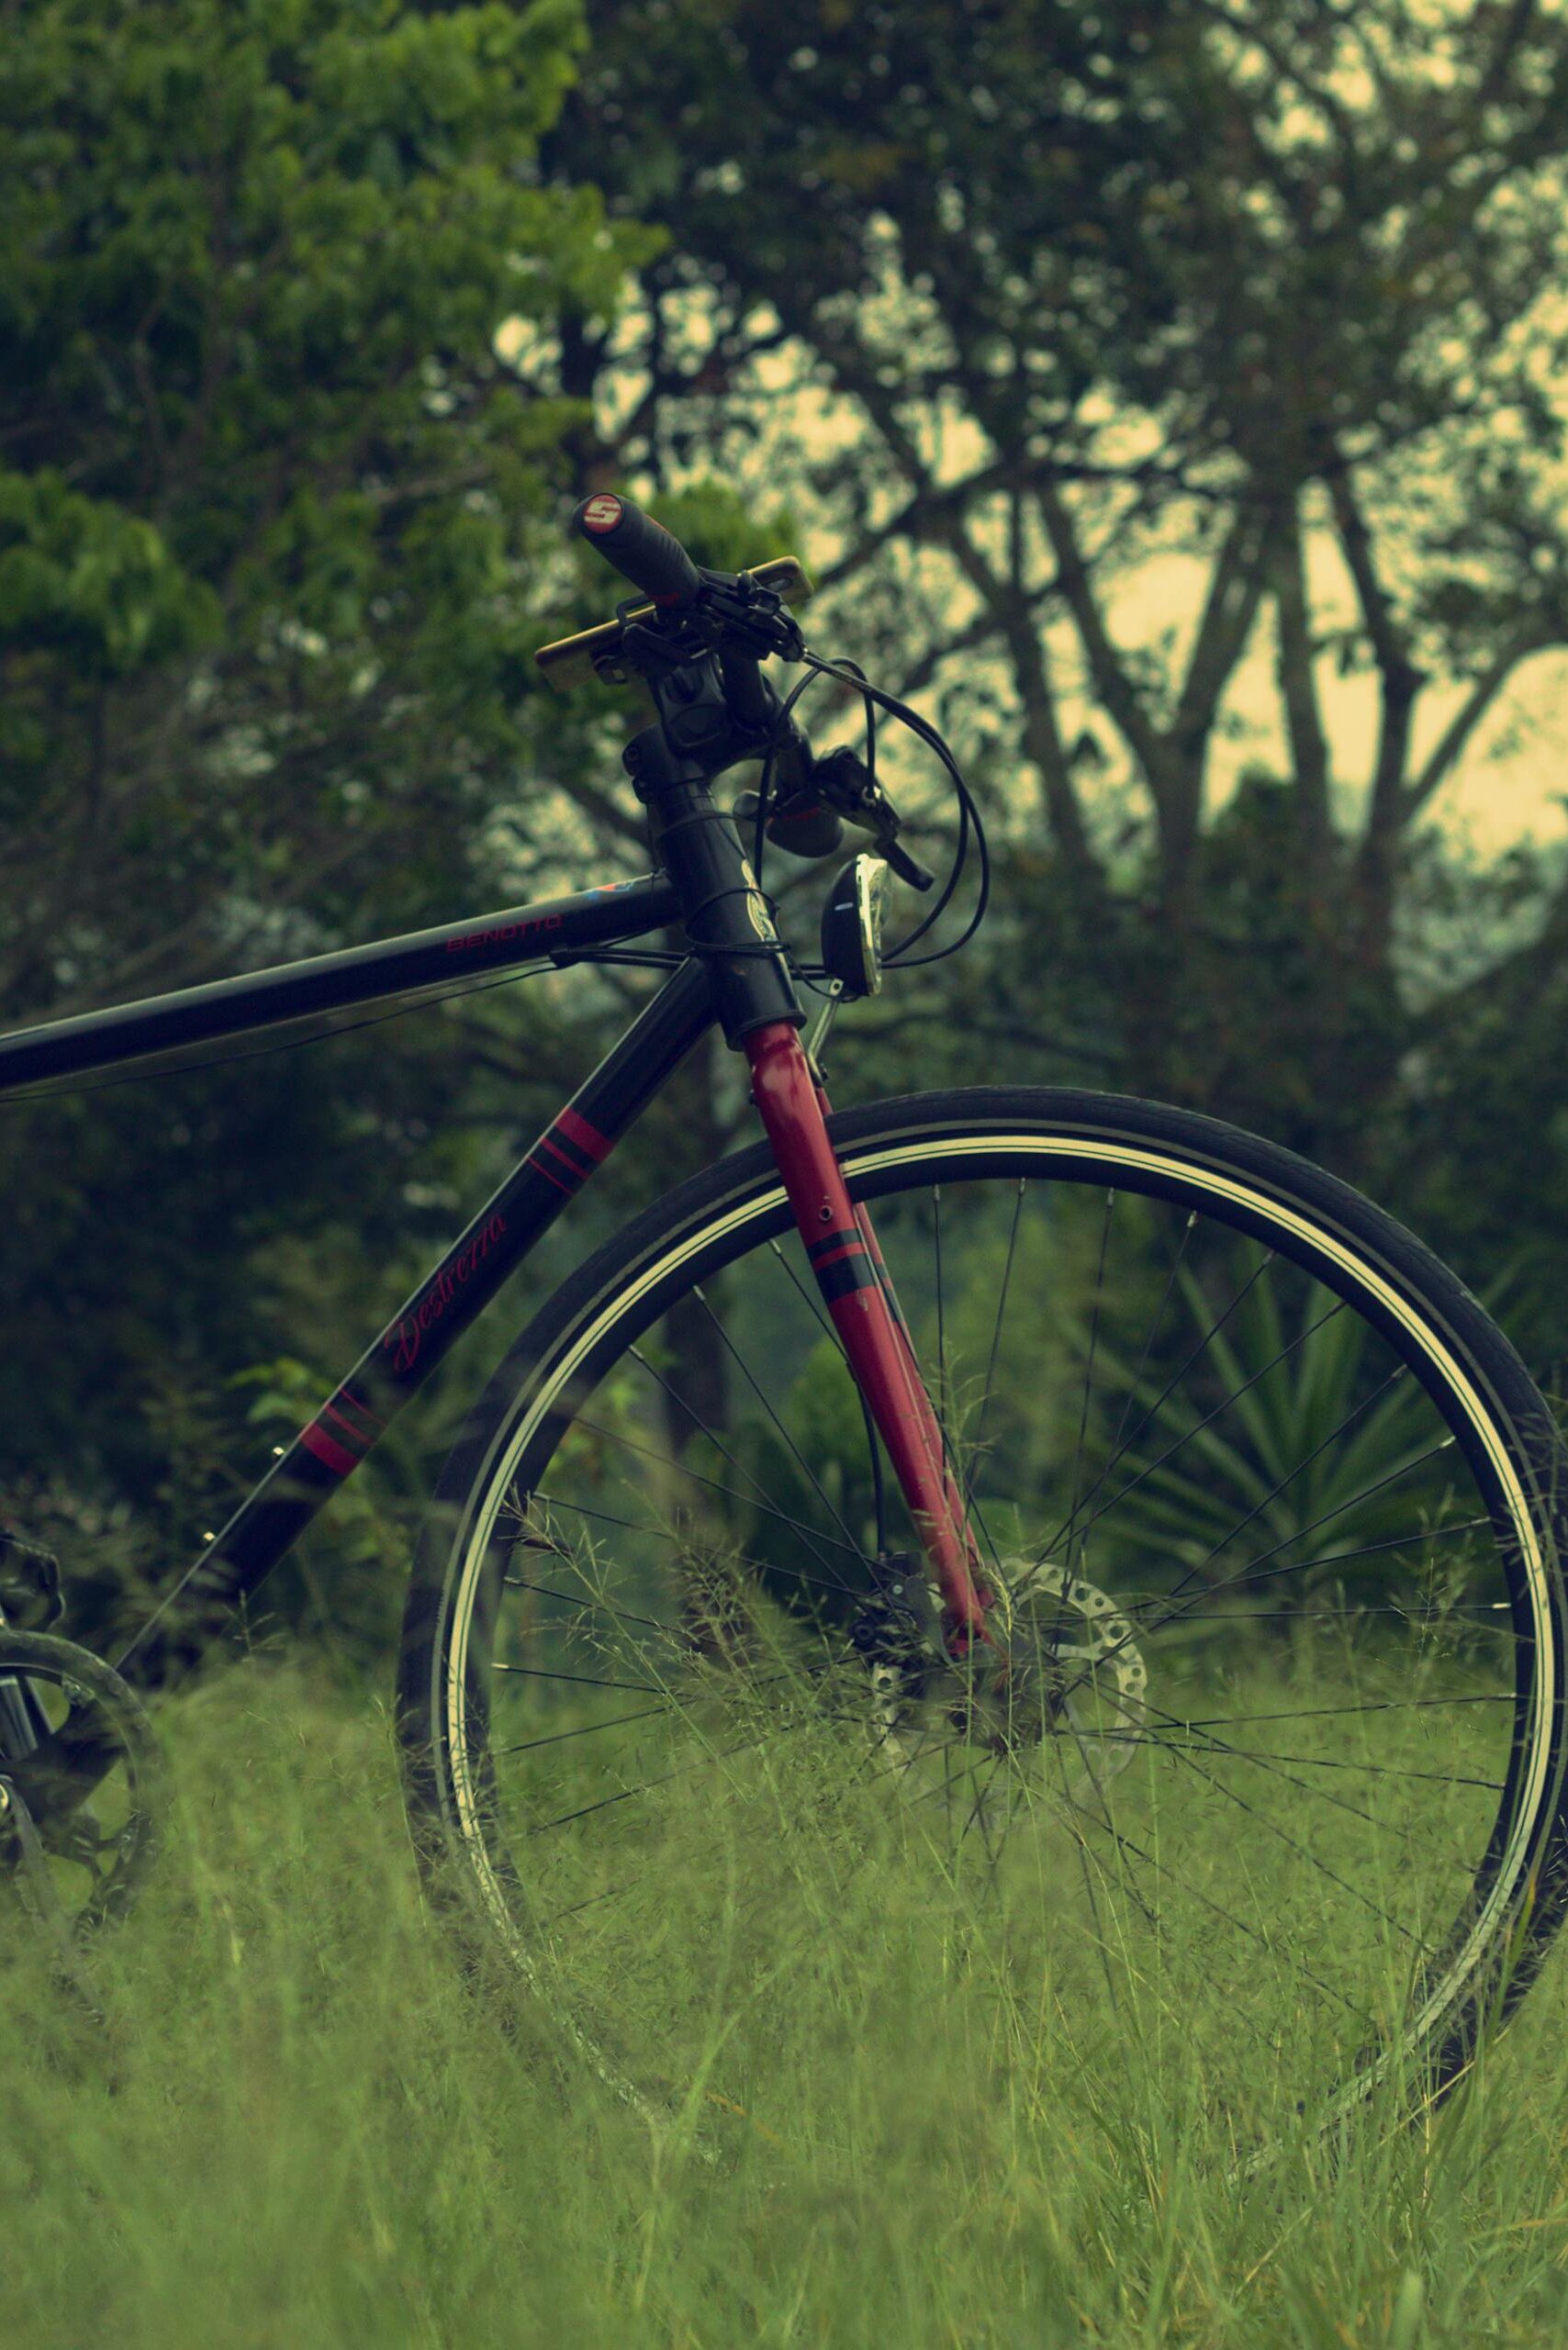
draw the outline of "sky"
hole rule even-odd
[[[1432,819],[1448,835],[1469,840],[1479,853],[1492,857],[1520,840],[1558,841],[1568,836],[1568,649],[1541,653],[1517,671],[1432,802]],[[1266,615],[1257,626],[1233,681],[1227,706],[1249,729],[1242,740],[1216,738],[1211,757],[1210,789],[1218,802],[1247,764],[1256,761],[1289,770],[1273,670],[1272,627]],[[1376,672],[1339,678],[1329,658],[1316,665],[1320,707],[1333,755],[1332,768],[1345,800],[1352,803],[1370,777],[1375,755],[1380,698]],[[1195,620],[1205,582],[1204,565],[1177,554],[1152,557],[1111,601],[1112,631],[1118,644],[1151,643],[1174,615]],[[1308,546],[1308,586],[1316,625],[1349,624],[1354,617],[1353,589],[1336,548],[1322,532]],[[1464,699],[1464,688],[1433,682],[1417,705],[1411,770],[1419,767]]]
[[[1446,835],[1490,860],[1518,842],[1568,842],[1568,648],[1540,653],[1517,669],[1430,803],[1429,821]],[[1221,805],[1249,764],[1288,774],[1290,765],[1275,676],[1272,611],[1266,601],[1228,689],[1211,746],[1207,785],[1211,807]],[[778,493],[802,453],[814,458],[853,442],[862,427],[846,402],[790,381],[800,357],[787,349],[766,356],[758,368],[775,400],[771,429],[755,447],[739,487]],[[1102,591],[1109,632],[1118,648],[1151,647],[1173,625],[1179,675],[1208,589],[1209,562],[1196,556],[1166,551],[1150,554]],[[1374,670],[1342,677],[1327,654],[1315,665],[1319,704],[1342,816],[1352,824],[1374,767],[1381,683]],[[1351,626],[1360,620],[1354,588],[1331,529],[1314,521],[1310,501],[1303,508],[1308,595],[1315,632]],[[1418,699],[1408,772],[1415,775],[1465,698],[1467,687],[1434,679]],[[950,482],[980,469],[994,453],[968,419],[942,425],[938,476]],[[1061,733],[1070,743],[1091,722],[1107,751],[1120,752],[1110,723],[1087,690],[1061,694]],[[1046,631],[1058,681],[1082,678],[1083,660],[1073,623],[1059,617]],[[826,525],[807,530],[804,545],[789,549],[820,573],[841,552],[842,539]],[[954,586],[955,624],[961,622],[970,592],[944,556],[928,558]]]

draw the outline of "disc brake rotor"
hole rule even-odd
[[[928,1641],[920,1663],[910,1653],[872,1662],[872,1735],[909,1763],[950,1747],[955,1730],[968,1745],[988,1748],[1021,1770],[1041,1760],[1048,1772],[1046,1791],[1075,1807],[1096,1796],[1130,1761],[1145,1732],[1148,1673],[1130,1619],[1105,1592],[1064,1567],[1046,1561],[1027,1562],[1006,1574],[1000,1613],[1006,1625],[1005,1648],[998,1657],[978,1645],[962,1662],[935,1659]]]
[[[1027,1694],[1022,1712],[1038,1738],[1055,1745],[1048,1759],[1070,1802],[1079,1802],[1091,1788],[1098,1792],[1130,1762],[1145,1729],[1148,1673],[1131,1622],[1107,1593],[1048,1561],[1026,1566],[1011,1583],[1014,1617],[1012,1649]]]

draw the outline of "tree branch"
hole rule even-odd
[[[1537,13],[1537,0],[1515,0],[1507,22],[1503,28],[1473,101],[1473,110],[1477,115],[1498,97],[1513,58],[1530,30],[1531,23]]]
[[[1404,794],[1401,805],[1402,822],[1407,823],[1428,803],[1450,771],[1483,716],[1520,660],[1557,641],[1554,632],[1534,618],[1504,644],[1484,672],[1438,742],[1422,768]]]
[[[1234,519],[1212,574],[1205,606],[1190,658],[1188,671],[1170,734],[1184,769],[1200,766],[1222,693],[1246,645],[1264,588],[1276,518],[1269,509],[1244,508]]]
[[[1330,830],[1327,748],[1315,680],[1310,621],[1298,507],[1293,496],[1284,507],[1275,554],[1273,588],[1278,632],[1276,678],[1285,714],[1296,787],[1302,800],[1309,839],[1319,847],[1327,845]]]
[[[1369,854],[1376,844],[1391,844],[1399,825],[1404,776],[1416,699],[1427,677],[1411,660],[1390,599],[1378,576],[1371,535],[1351,485],[1350,470],[1329,435],[1327,442],[1331,461],[1321,469],[1335,512],[1340,543],[1354,582],[1363,620],[1383,680],[1383,706],[1364,845]]]
[[[1170,765],[1164,744],[1107,632],[1082,557],[1073,520],[1049,476],[1036,487],[1035,497],[1058,561],[1058,583],[1072,614],[1087,658],[1096,694],[1142,767],[1158,808],[1166,798]]]
[[[961,482],[940,487],[927,482],[913,491],[902,508],[882,525],[862,533],[855,544],[819,575],[816,584],[819,593],[856,575],[879,554],[890,539],[900,536],[948,543],[948,515],[958,513],[972,498],[987,495],[1017,479],[1017,465],[1001,460],[965,477]]]
[[[1035,625],[1025,575],[1022,489],[1014,487],[1009,498],[1008,578],[1001,611],[1023,711],[1025,752],[1039,773],[1051,831],[1067,869],[1084,885],[1098,885],[1103,878],[1088,839],[1078,793],[1061,737],[1056,702],[1038,632]]]

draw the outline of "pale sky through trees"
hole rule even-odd
[[[1560,802],[1568,795],[1568,650],[1553,648],[1520,666],[1433,801],[1432,821],[1491,856],[1527,837],[1543,842],[1568,837],[1568,815]],[[1216,732],[1211,758],[1210,791],[1216,801],[1249,762],[1284,767],[1286,750],[1273,673],[1271,619],[1261,615],[1226,704],[1249,729],[1245,739],[1226,739]],[[1113,599],[1114,631],[1119,643],[1151,643],[1172,618],[1195,621],[1207,568],[1199,559],[1174,554],[1152,557]],[[1375,672],[1339,678],[1327,656],[1316,665],[1319,691],[1339,788],[1348,791],[1371,776],[1382,698]],[[1355,619],[1353,589],[1336,548],[1322,532],[1308,543],[1309,586],[1319,625],[1350,625]],[[1434,686],[1422,701],[1415,732],[1413,767],[1420,764],[1464,699],[1464,688]]]
[[[1475,733],[1432,802],[1432,822],[1492,857],[1525,838],[1545,843],[1568,836],[1568,648],[1550,648],[1522,664]],[[1275,674],[1271,605],[1265,605],[1233,678],[1213,738],[1208,779],[1209,805],[1221,805],[1242,771],[1253,764],[1288,774],[1288,752]],[[757,370],[776,403],[770,427],[746,468],[746,489],[790,488],[790,458],[817,456],[856,436],[850,404],[810,386],[786,389],[801,361],[786,349],[765,357]],[[1111,634],[1122,647],[1154,645],[1165,629],[1177,627],[1178,668],[1200,614],[1212,563],[1203,556],[1173,551],[1148,554],[1106,592]],[[1374,669],[1343,677],[1326,654],[1315,665],[1324,723],[1332,748],[1334,777],[1352,817],[1373,769],[1382,688]],[[1330,530],[1305,531],[1313,621],[1317,632],[1356,626],[1360,620],[1353,585]],[[1411,765],[1415,773],[1466,697],[1466,685],[1435,680],[1418,707]],[[944,423],[943,474],[953,480],[980,468],[989,453],[974,426],[956,418]],[[1126,767],[1114,731],[1087,698],[1064,694],[1063,733],[1070,738],[1092,720],[1116,772]],[[1064,614],[1047,632],[1064,681],[1082,675],[1082,654],[1073,626]],[[809,530],[800,554],[819,572],[841,549],[836,533]],[[931,557],[954,582],[955,604],[967,608],[970,592],[944,557]],[[853,588],[844,594],[842,609],[853,612]]]
[[[1523,660],[1486,712],[1421,819],[1493,857],[1517,842],[1568,839],[1568,648],[1551,648]],[[699,420],[689,464],[673,469],[672,485],[716,472],[763,508],[790,496],[807,525],[800,552],[819,574],[846,552],[823,501],[802,478],[805,466],[832,451],[864,445],[868,467],[878,464],[875,442],[850,399],[825,392],[807,353],[788,343],[759,357],[752,381],[762,434],[750,443],[707,444]],[[1139,537],[1114,580],[1095,573],[1113,642],[1123,650],[1159,647],[1162,633],[1176,630],[1162,664],[1180,677],[1213,574],[1213,558],[1178,551],[1185,517],[1171,512],[1162,532]],[[1285,776],[1292,769],[1275,670],[1273,602],[1266,597],[1209,744],[1205,798],[1212,811],[1249,764]],[[1409,0],[1392,24],[1426,28],[1411,49],[1383,55],[1389,27],[1369,13],[1326,75],[1339,103],[1359,118],[1380,111],[1379,63],[1439,88],[1454,81],[1456,53],[1442,28],[1467,23],[1470,10],[1452,0]],[[1374,767],[1383,688],[1374,666],[1342,674],[1337,652],[1324,651],[1313,669],[1343,822],[1359,830],[1360,800]],[[1441,433],[1402,453],[1390,475],[1371,466],[1362,491],[1386,588],[1397,606],[1410,555],[1400,525],[1450,490]],[[1311,621],[1317,636],[1361,629],[1361,609],[1331,527],[1326,494],[1316,484],[1302,510]],[[1049,607],[1045,636],[1063,738],[1070,743],[1089,724],[1107,756],[1107,782],[1131,772],[1120,737],[1079,686],[1085,667],[1074,624]],[[874,557],[912,585],[929,582],[937,636],[978,609],[971,589],[946,554],[905,543]],[[969,418],[927,411],[910,420],[935,478],[955,484],[997,457]],[[1471,681],[1433,671],[1417,703],[1408,770],[1415,777],[1468,698]],[[630,377],[643,327],[630,311],[616,340],[629,372],[600,378],[601,430],[610,446],[646,384]],[[1543,352],[1554,347],[1564,308],[1561,276],[1548,267],[1537,294],[1490,355],[1518,339]],[[913,362],[921,348],[921,317],[890,259],[886,285],[855,304],[859,319],[888,308],[903,314]],[[700,294],[684,319],[678,301],[665,312],[664,330],[698,352],[705,339]],[[1325,139],[1323,125],[1306,106],[1282,121],[1308,149]],[[1158,419],[1127,419],[1138,458],[1153,457],[1159,443]],[[997,656],[969,655],[969,674],[982,672],[1009,701],[1007,664]],[[1568,388],[1532,371],[1538,387],[1568,422]],[[831,610],[853,620],[858,580],[835,592]],[[1242,43],[1235,62],[1238,82],[1262,69]],[[1538,14],[1546,24],[1562,17],[1562,0],[1545,0]],[[1042,544],[1032,572],[1041,581],[1055,567]],[[969,515],[978,541],[989,537],[983,506]],[[1393,527],[1383,547],[1377,509],[1385,497]],[[993,558],[1005,556],[998,500]],[[894,512],[907,485],[871,513]],[[1082,517],[1086,548],[1098,535],[1092,516]],[[1108,406],[1101,428],[1119,429]]]

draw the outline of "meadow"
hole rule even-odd
[[[176,1818],[158,1879],[96,1959],[106,2021],[88,2021],[27,1944],[6,1951],[0,2157],[0,2339],[16,2349],[282,2344],[846,2345],[1180,2344],[1219,2350],[1557,2343],[1568,2333],[1568,2065],[1562,2050],[1568,1985],[1554,1959],[1515,2023],[1438,2115],[1402,2132],[1370,2123],[1335,2149],[1305,2136],[1253,2177],[1238,2177],[1233,2134],[1206,2105],[1202,2065],[1144,2062],[1136,2033],[1085,2042],[1064,2006],[1043,2000],[1002,2033],[983,1946],[956,1964],[954,1915],[919,1869],[868,1869],[835,1847],[833,1807],[793,1862],[802,1932],[782,1942],[772,1972],[712,1953],[706,1980],[670,1983],[671,1999],[702,2014],[716,2061],[762,2002],[773,2020],[738,2099],[722,2061],[696,2068],[684,2097],[640,2113],[610,2091],[542,2019],[464,1981],[416,1886],[386,1712],[264,1656],[215,1678],[166,1708],[162,1723],[177,1764]]]

